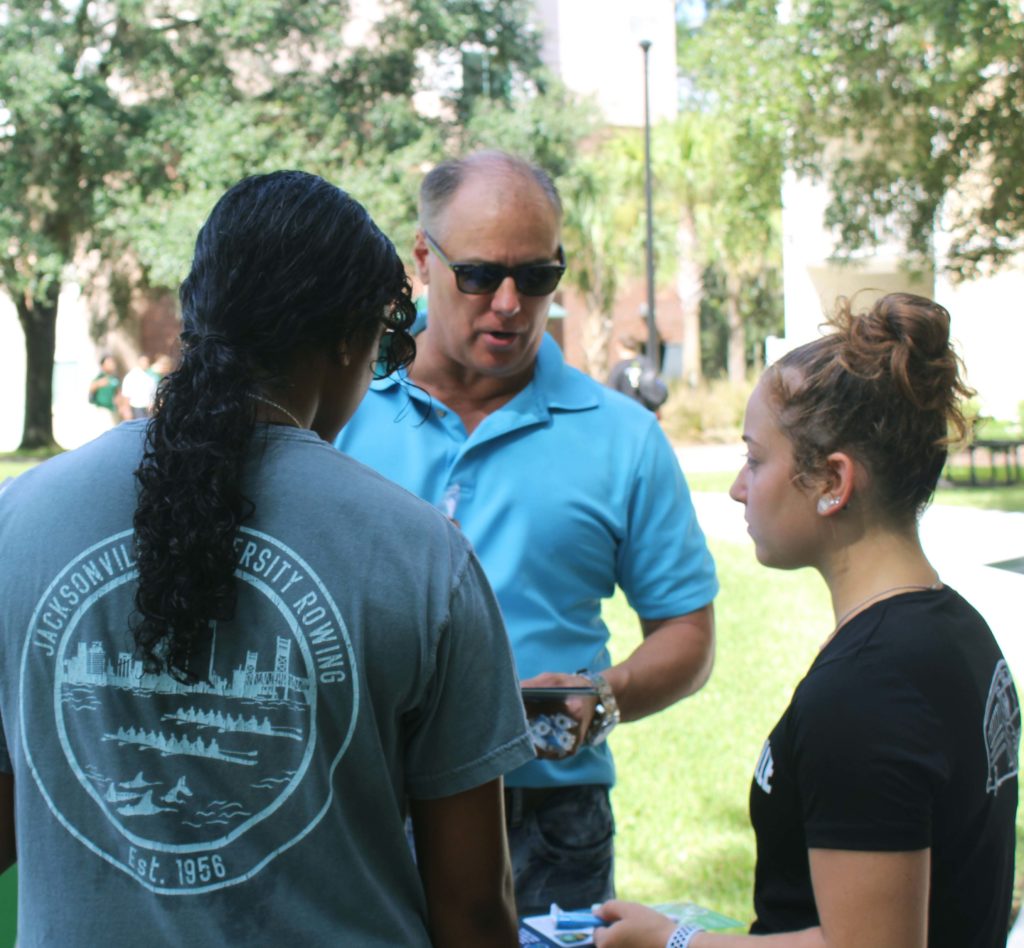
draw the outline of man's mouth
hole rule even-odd
[[[489,340],[504,344],[512,343],[518,337],[518,333],[507,331],[486,330],[482,334]]]

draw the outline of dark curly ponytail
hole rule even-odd
[[[415,317],[410,284],[396,251],[358,202],[321,178],[291,170],[245,179],[222,196],[198,236],[192,268],[180,291],[183,323],[181,365],[162,381],[148,428],[142,461],[136,472],[140,493],[134,517],[135,545],[139,574],[133,630],[136,652],[148,673],[167,670],[181,681],[194,682],[199,676],[193,669],[213,620],[231,619],[235,606],[236,535],[254,507],[240,489],[255,427],[255,395],[266,386],[280,383],[291,358],[298,349],[336,349],[343,342],[367,349],[383,327],[391,334],[386,353],[388,371],[410,362],[416,349],[408,330]]]
[[[942,306],[924,297],[896,292],[880,298],[867,312],[854,313],[849,300],[841,299],[828,322],[834,331],[785,355],[772,368],[770,378],[782,428],[792,442],[797,470],[804,478],[823,472],[826,457],[837,449],[852,452],[870,469],[873,493],[882,511],[898,522],[916,518],[930,500],[946,460],[948,444],[966,432],[960,401],[974,393],[963,382],[961,361],[950,345],[950,315]]]

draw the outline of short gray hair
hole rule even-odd
[[[472,173],[481,171],[502,173],[509,176],[517,176],[533,182],[540,188],[561,221],[563,213],[562,201],[552,178],[543,168],[522,158],[500,150],[486,150],[473,153],[462,158],[449,159],[438,164],[426,175],[421,184],[419,196],[419,213],[421,225],[432,229],[436,226],[437,218],[446,208],[459,188]]]

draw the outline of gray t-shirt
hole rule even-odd
[[[133,655],[129,625],[135,587],[131,523],[144,422],[124,424],[95,441],[25,473],[0,494],[0,716],[0,769],[15,774],[20,946],[178,944],[428,945],[425,896],[403,828],[408,799],[445,797],[487,782],[533,757],[506,636],[494,597],[466,540],[439,512],[304,430],[258,426],[245,492],[257,510],[239,535],[238,602],[234,620],[212,625],[205,682],[187,687],[166,676],[145,675]]]

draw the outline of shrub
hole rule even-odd
[[[691,442],[727,443],[738,440],[742,433],[745,406],[754,385],[753,379],[739,385],[723,379],[717,379],[692,387],[678,379],[671,382],[669,398],[659,411],[662,426],[671,441],[680,443]]]

